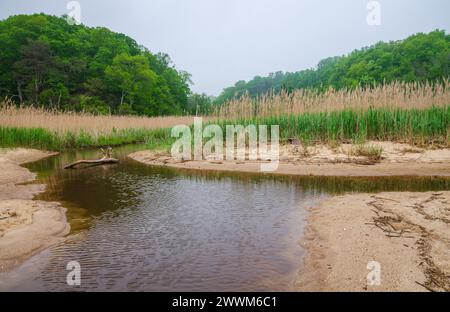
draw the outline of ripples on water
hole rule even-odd
[[[257,175],[246,175],[207,173],[187,173],[169,169],[153,168],[125,159],[115,166],[66,171],[60,170],[62,164],[77,158],[94,158],[92,152],[85,155],[67,154],[28,165],[31,170],[39,172],[40,180],[48,184],[48,190],[40,195],[40,199],[61,201],[68,210],[67,215],[73,229],[66,241],[34,257],[14,272],[0,275],[0,286],[9,290],[37,290],[200,291],[244,291],[291,290],[304,253],[298,243],[302,238],[308,207],[316,204],[331,193],[351,191],[414,190],[449,189],[449,179],[361,179],[264,177]],[[81,264],[82,286],[76,289],[66,285],[66,263],[74,260]],[[123,148],[122,156],[131,151]]]

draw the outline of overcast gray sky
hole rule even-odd
[[[450,31],[450,0],[379,0],[381,11],[381,26],[369,26],[366,20],[369,13],[367,6],[368,0],[178,0],[129,0],[123,1],[101,0],[79,0],[81,7],[81,22],[89,26],[103,26],[128,35],[154,52],[167,52],[178,68],[189,72],[193,75],[194,91],[217,96],[222,89],[240,80],[248,80],[257,75],[263,75],[280,70],[285,71],[295,71],[315,66],[323,58],[347,53],[359,48],[382,41],[402,39],[416,32],[428,32],[438,28]],[[66,0],[0,0],[0,20],[16,14],[45,13],[59,16],[68,12]]]

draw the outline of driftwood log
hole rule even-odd
[[[75,169],[78,165],[85,164],[89,166],[94,166],[108,164],[114,164],[119,162],[119,160],[111,157],[112,150],[113,149],[109,147],[109,148],[105,150],[101,149],[101,153],[102,152],[104,156],[100,159],[96,160],[79,160],[68,165],[64,166],[64,169]]]
[[[106,164],[114,164],[119,162],[119,160],[118,159],[110,158],[101,158],[103,159],[95,160],[80,160],[70,164],[64,166],[64,169],[73,169],[77,166],[81,164],[87,164],[91,166]]]

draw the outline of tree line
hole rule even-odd
[[[443,31],[437,30],[427,34],[421,33],[411,36],[404,40],[385,43],[381,42],[369,47],[354,51],[347,55],[327,58],[319,62],[318,67],[296,72],[280,72],[272,73],[265,77],[257,76],[249,81],[239,81],[233,86],[227,88],[216,98],[215,103],[223,103],[228,100],[238,98],[246,94],[254,97],[271,92],[278,93],[282,90],[289,92],[297,89],[312,88],[320,90],[326,90],[332,87],[336,89],[362,87],[370,86],[397,81],[413,82],[436,81],[450,77],[450,36]]]
[[[194,112],[193,104],[188,101],[191,95],[190,84],[190,75],[186,72],[177,70],[167,54],[151,52],[126,35],[114,32],[102,27],[91,28],[83,25],[70,25],[65,17],[59,17],[42,14],[12,16],[0,23],[0,96],[9,98],[17,104],[32,105],[61,110],[82,111],[100,114],[130,114],[149,115],[190,114]]]
[[[404,40],[385,43],[381,42],[369,47],[354,51],[347,55],[323,59],[316,67],[296,72],[275,72],[266,77],[257,76],[249,81],[239,81],[233,86],[227,88],[215,99],[203,94],[193,94],[190,89],[191,79],[189,73],[176,69],[168,55],[163,53],[153,53],[126,35],[113,32],[103,27],[94,28],[68,23],[66,17],[59,17],[42,14],[12,16],[0,23],[0,98],[7,97],[20,105],[34,105],[59,110],[91,112],[97,114],[134,114],[152,116],[159,115],[208,114],[214,106],[247,94],[254,97],[271,92],[278,93],[283,90],[289,92],[304,88],[327,90],[332,87],[337,89],[388,83],[396,80],[410,82],[433,81],[450,77],[450,35],[438,30],[425,34],[421,33],[411,36]]]

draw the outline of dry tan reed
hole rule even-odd
[[[297,90],[292,93],[282,92],[278,94],[269,94],[254,98],[247,96],[230,101],[216,108],[212,116],[221,119],[233,119],[276,116],[307,113],[312,112],[335,111],[346,109],[360,109],[393,107],[406,109],[411,108],[428,108],[432,106],[444,106],[450,104],[449,79],[440,84],[422,83],[411,83],[397,82],[370,88],[357,88],[353,90],[342,89],[340,90],[330,89],[324,93],[309,89],[303,89]]]
[[[81,131],[93,135],[94,137],[105,134],[109,134],[113,129],[117,130],[130,129],[152,129],[169,128],[179,124],[185,124],[190,125],[193,121],[193,117],[153,117],[155,118],[132,116],[100,116],[84,113],[60,112],[53,110],[46,110],[41,108],[29,107],[17,107],[6,99],[0,106],[0,127],[29,128],[42,128],[62,134],[68,132],[77,133]]]

